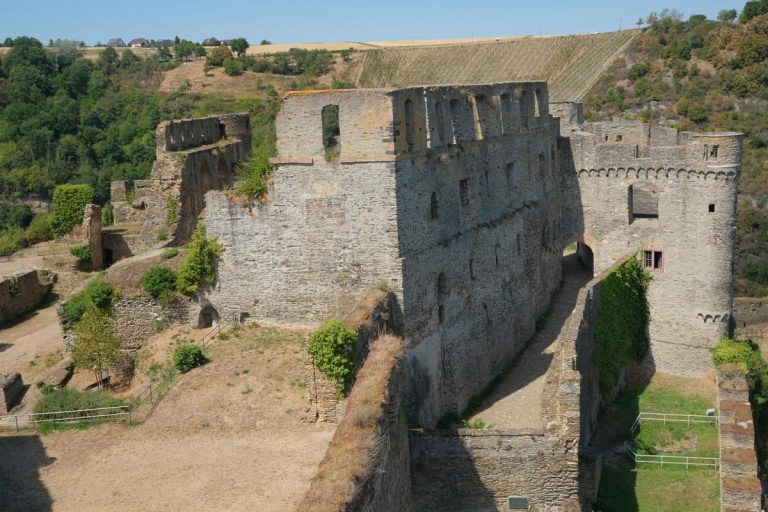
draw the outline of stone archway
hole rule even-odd
[[[209,305],[201,309],[198,318],[198,328],[209,328],[217,325],[220,321],[220,317],[218,311],[213,307]]]

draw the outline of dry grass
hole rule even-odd
[[[336,431],[307,493],[297,510],[312,510],[316,512],[336,512],[343,509],[344,505],[350,501],[362,484],[370,478],[374,468],[374,461],[379,453],[379,439],[376,434],[376,424],[384,413],[382,408],[385,398],[385,390],[392,372],[404,354],[404,344],[401,338],[390,335],[382,335],[373,343],[368,357],[358,376],[348,400],[347,409]]]

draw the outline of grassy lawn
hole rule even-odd
[[[683,511],[716,512],[720,511],[719,494],[719,479],[717,471],[703,468],[687,470],[681,467],[663,467],[644,465],[637,469],[616,468],[606,465],[603,469],[599,500],[603,507],[594,509],[604,512],[677,512]]]
[[[685,510],[706,512],[719,510],[719,473],[711,468],[686,469],[680,466],[660,466],[652,464],[642,464],[635,468],[628,456],[604,464],[598,500],[600,504],[595,510],[606,512],[675,512]],[[709,386],[694,382],[678,382],[665,376],[655,376],[649,384],[629,387],[623,391],[602,418],[596,444],[603,449],[614,447],[631,438],[629,428],[640,411],[683,414],[704,414],[707,409],[713,407],[713,399],[704,391]],[[717,430],[714,425],[644,422],[640,427],[636,438],[638,447],[645,447],[660,454],[688,456],[717,457],[719,453]]]

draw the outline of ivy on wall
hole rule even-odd
[[[82,222],[84,213],[84,209],[86,205],[93,202],[94,198],[94,191],[89,185],[83,184],[76,185],[60,185],[55,188],[54,193],[54,210],[51,225],[54,235],[59,236],[67,233],[76,225]]]
[[[610,391],[616,384],[624,367],[632,360],[641,361],[646,355],[649,347],[647,332],[650,314],[646,293],[651,276],[643,270],[639,261],[633,257],[608,273],[603,280],[599,298],[598,313],[595,324],[595,363],[598,369],[601,389],[605,392]]]

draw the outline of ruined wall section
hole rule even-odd
[[[31,310],[40,303],[40,302],[51,289],[53,276],[49,274],[43,275],[37,270],[26,270],[0,278],[0,325],[13,320],[17,317]]]
[[[562,194],[563,242],[577,240],[586,243],[594,253],[595,272],[599,273],[630,250],[647,251],[652,259],[661,254],[659,264],[652,260],[648,269],[653,277],[648,294],[652,319],[650,330],[653,364],[661,371],[685,375],[700,375],[712,367],[709,350],[726,331],[732,308],[732,267],[735,238],[735,213],[738,176],[741,158],[741,135],[729,133],[703,134],[678,134],[683,143],[659,154],[659,148],[651,147],[649,158],[628,158],[623,152],[626,144],[603,143],[592,135],[571,134],[565,146]],[[658,218],[634,217],[632,210],[632,193],[638,189],[647,190],[658,203]],[[663,133],[655,138],[671,141],[671,133]]]
[[[718,428],[720,452],[720,500],[721,510],[729,512],[743,512],[760,510],[762,489],[758,474],[758,463],[755,447],[755,431],[752,410],[749,399],[749,385],[744,369],[737,365],[720,366],[717,373],[719,421]]]
[[[401,293],[401,264],[397,248],[396,189],[391,101],[384,91],[331,91],[311,94],[297,93],[288,96],[277,119],[278,149],[277,167],[270,178],[267,201],[245,204],[222,192],[209,192],[204,220],[208,234],[218,236],[225,249],[218,267],[217,285],[200,302],[214,307],[226,322],[247,313],[255,321],[280,325],[313,324],[331,317],[342,317],[379,282],[387,282],[400,301]],[[326,161],[322,135],[322,108],[328,105],[339,105],[341,152],[337,161]]]
[[[156,130],[157,154],[150,179],[134,181],[132,188],[125,181],[114,181],[111,185],[111,199],[115,212],[115,227],[108,229],[105,243],[114,256],[127,256],[150,249],[161,237],[179,243],[188,239],[196,224],[197,218],[205,206],[204,194],[210,190],[221,190],[234,182],[237,163],[250,157],[250,120],[247,114],[229,114],[205,118],[163,122]]]
[[[409,391],[418,424],[433,427],[444,414],[461,414],[471,397],[480,392],[522,348],[535,329],[535,319],[547,310],[552,293],[560,282],[559,209],[559,163],[557,159],[557,131],[547,111],[546,84],[535,82],[479,86],[414,88],[393,92],[397,161],[397,210],[399,253],[403,260],[403,318],[409,350],[410,382]]]

